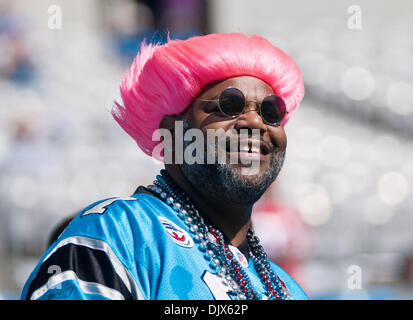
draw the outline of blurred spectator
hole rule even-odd
[[[149,7],[142,3],[129,0],[124,0],[120,1],[109,1],[107,8],[108,22],[112,35],[112,39],[115,49],[123,60],[128,63],[132,60],[139,48],[139,44],[145,39],[152,42],[158,42],[162,40],[155,32],[155,24],[153,12]]]
[[[49,248],[53,243],[53,242],[57,240],[62,233],[74,218],[78,212],[75,214],[67,217],[62,221],[61,221],[55,226],[50,235],[45,249]]]
[[[413,299],[413,254],[410,254],[405,257],[404,262],[401,269],[401,286],[404,290],[405,294],[404,299]]]
[[[35,68],[30,58],[28,44],[27,46],[26,31],[20,25],[17,18],[11,10],[7,2],[0,4],[0,79],[4,79],[12,82],[17,85],[28,85],[33,80]]]
[[[159,0],[161,5],[160,24],[160,28],[169,30],[171,33],[171,38],[180,39],[185,39],[192,36],[201,34],[206,31],[205,21],[206,11],[206,4],[205,0]]]
[[[128,64],[134,58],[139,48],[140,43],[145,40],[154,43],[165,43],[168,36],[172,39],[185,39],[191,36],[202,34],[206,31],[206,4],[205,0],[146,0],[142,1],[126,0],[120,1],[109,1],[107,5],[107,15],[115,49],[120,55],[123,60]]]

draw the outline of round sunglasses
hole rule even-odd
[[[224,90],[223,90],[218,99],[211,100],[201,99],[196,99],[202,101],[216,102],[221,113],[229,117],[234,118],[243,113],[248,102],[255,102],[258,107],[258,111],[264,122],[270,125],[279,126],[284,117],[288,113],[284,100],[277,95],[271,94],[266,97],[260,102],[253,100],[246,101],[245,97],[242,91],[236,88],[230,87]]]

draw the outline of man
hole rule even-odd
[[[212,34],[181,41],[170,41],[164,45],[143,45],[121,87],[123,106],[117,103],[113,113],[114,117],[124,130],[133,137],[144,152],[165,162],[165,168],[151,186],[138,188],[132,196],[124,198],[111,198],[93,203],[79,213],[47,251],[31,275],[22,293],[22,299],[307,299],[306,295],[295,281],[278,266],[269,261],[250,224],[253,205],[275,179],[283,163],[287,143],[284,125],[298,106],[304,94],[304,88],[300,71],[290,57],[263,38],[256,36],[248,37],[242,34]],[[217,145],[206,138],[212,132],[219,141],[225,131],[224,142]],[[187,139],[188,132],[196,139]]]

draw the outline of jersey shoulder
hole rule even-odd
[[[135,194],[128,197],[113,197],[97,201],[87,206],[77,214],[59,236],[57,241],[75,235],[80,236],[84,235],[90,237],[97,238],[112,243],[120,242],[124,244],[130,244],[134,241],[150,244],[152,237],[152,225],[158,223],[156,217],[158,211],[162,211],[161,205],[159,200],[153,196],[145,194]]]
[[[160,223],[154,219],[157,215],[156,211],[161,211],[159,200],[151,195],[135,194],[129,197],[113,197],[97,201],[86,207],[75,216],[44,254],[30,276],[22,293],[22,299],[55,298],[93,299],[97,297],[114,299],[121,298],[147,298],[148,285],[144,277],[146,269],[145,265],[149,257],[147,248],[153,244],[153,226]],[[62,287],[69,287],[62,291]],[[53,273],[58,270],[58,274]]]

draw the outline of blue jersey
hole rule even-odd
[[[186,224],[180,219],[172,208],[156,197],[146,193],[138,193],[126,198],[111,198],[93,203],[78,214],[46,252],[30,276],[22,292],[21,299],[68,299],[75,300],[118,299],[183,300],[236,299],[223,278],[218,275],[194,241]],[[306,295],[296,282],[278,266],[271,262],[273,270],[285,284],[293,299],[307,299]],[[256,291],[263,295],[264,288],[256,272],[251,259],[244,262],[244,269]]]

